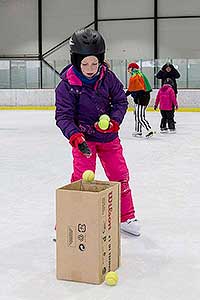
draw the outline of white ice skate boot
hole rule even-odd
[[[121,223],[121,230],[122,230],[131,234],[135,236],[140,236],[140,228],[139,221],[135,218],[131,219],[129,219],[126,221]]]
[[[176,129],[170,129],[169,133],[170,131],[170,134],[175,134],[176,133]]]
[[[140,132],[134,132],[132,135],[133,137],[140,138],[142,137],[142,133]]]
[[[162,133],[168,133],[168,128],[164,127],[166,128],[161,128],[160,131]]]

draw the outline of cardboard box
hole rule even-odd
[[[120,220],[120,183],[116,182],[100,181],[95,181],[87,183],[80,180],[62,187],[56,190],[56,263],[57,279],[68,280],[98,284],[102,283],[107,272],[116,270],[119,266],[120,258],[120,232],[119,228]]]

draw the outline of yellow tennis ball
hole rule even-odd
[[[104,119],[105,119],[109,121],[110,121],[110,117],[106,114],[104,114],[100,116],[99,119],[99,120]]]
[[[98,123],[98,124],[100,128],[100,129],[105,130],[107,130],[109,126],[109,121],[106,119],[100,119]]]
[[[94,180],[95,176],[94,172],[91,170],[86,170],[82,175],[82,179],[87,182],[92,182]]]
[[[105,282],[106,280],[107,285],[112,286],[116,285],[118,281],[118,276],[116,272],[111,271],[107,273],[105,277]]]

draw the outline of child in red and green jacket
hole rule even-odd
[[[151,86],[147,78],[144,73],[143,73],[139,70],[139,66],[137,63],[133,62],[128,65],[128,71],[131,75],[127,92],[126,91],[126,96],[131,95],[133,98],[135,105],[135,133],[133,133],[133,136],[137,137],[141,137],[142,135],[142,127],[145,128],[146,132],[145,137],[149,137],[153,136],[153,132],[151,127],[148,121],[146,120],[145,115],[146,109],[149,103],[150,99],[150,93],[152,90]]]

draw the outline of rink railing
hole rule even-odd
[[[22,59],[0,59],[0,89],[54,89],[60,80],[59,76],[55,71],[59,72],[70,62],[66,60],[59,60],[47,61],[51,68],[46,64],[38,60]],[[181,75],[180,79],[177,80],[178,88],[181,89],[200,89],[200,59],[165,59],[153,60],[151,59],[147,60],[138,60],[137,62],[140,66],[141,70],[145,73],[154,89],[159,88],[160,86],[160,80],[156,79],[155,75],[166,62],[172,63],[178,70]],[[113,70],[124,85],[126,89],[130,75],[127,72],[127,65],[133,60],[129,59],[111,59],[108,60],[111,70]]]

